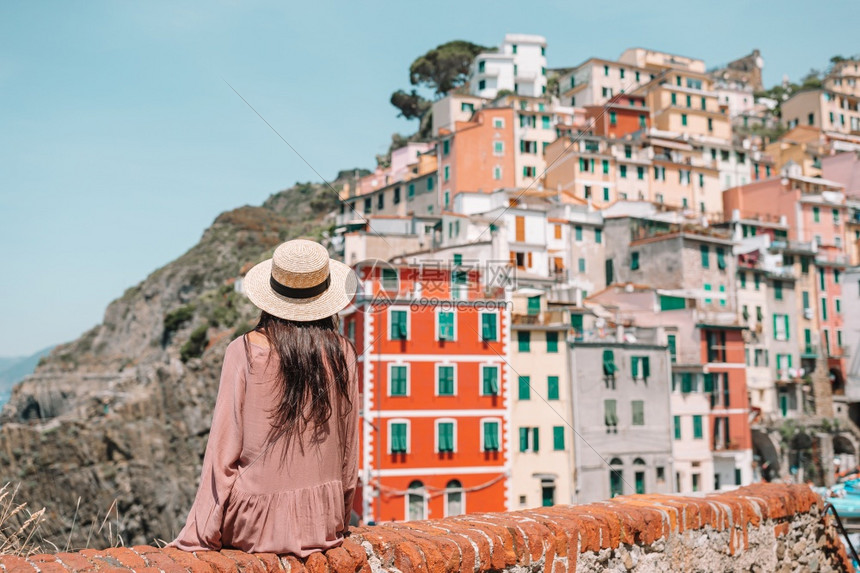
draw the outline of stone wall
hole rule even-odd
[[[177,550],[140,546],[23,557],[0,556],[0,567],[7,573],[60,573],[65,571],[120,570],[209,573],[282,571],[286,572],[341,573],[389,571],[412,572],[460,572],[481,571],[540,572],[623,570],[650,571],[835,571],[852,570],[830,517],[824,517],[822,501],[805,485],[757,484],[730,492],[697,497],[673,495],[633,495],[584,506],[560,506],[495,514],[472,514],[438,520],[355,528],[342,546],[301,560],[269,554],[252,555],[235,551],[185,553]]]

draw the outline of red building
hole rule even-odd
[[[621,137],[650,127],[650,112],[646,104],[644,96],[623,94],[613,98],[602,106],[586,106],[586,125],[590,126],[595,135],[610,137]]]
[[[741,485],[750,483],[752,463],[752,441],[749,415],[750,411],[746,380],[745,345],[743,337],[743,327],[711,324],[699,324],[702,362],[705,366],[705,392],[711,395],[710,435],[714,462],[715,489],[728,485]]]
[[[358,269],[366,290],[353,309],[343,317],[344,333],[354,341],[359,355],[362,409],[361,470],[362,491],[359,510],[365,522],[434,518],[468,512],[505,511],[507,498],[505,477],[509,464],[508,446],[509,422],[507,413],[508,377],[504,360],[510,316],[503,299],[493,300],[483,298],[483,289],[476,288],[480,274],[476,271],[411,266]]]

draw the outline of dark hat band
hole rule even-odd
[[[288,287],[276,281],[274,277],[270,275],[270,285],[275,292],[285,297],[300,299],[311,298],[320,294],[326,291],[330,284],[330,273],[324,281],[316,285],[310,287],[300,288]]]

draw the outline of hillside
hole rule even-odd
[[[17,501],[26,501],[31,508],[47,507],[47,519],[41,530],[43,536],[63,548],[71,531],[71,547],[96,546],[117,542],[117,533],[125,545],[171,539],[182,525],[195,493],[218,383],[223,350],[232,338],[250,328],[258,313],[231,285],[243,267],[267,258],[279,242],[302,236],[321,239],[331,226],[338,195],[324,185],[304,183],[272,195],[261,207],[245,206],[221,214],[203,234],[199,242],[180,257],[157,270],[108,305],[103,322],[70,343],[56,347],[20,385],[16,386],[0,417],[0,482],[21,483]]]
[[[11,394],[12,387],[22,379],[33,372],[39,361],[51,351],[53,347],[49,347],[39,351],[29,356],[10,358],[0,358],[0,408],[7,402]]]

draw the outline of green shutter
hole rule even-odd
[[[726,263],[725,254],[723,248],[719,247],[717,250],[717,256],[718,268],[722,270],[726,269],[727,264]]]
[[[713,373],[704,373],[704,392],[707,394],[712,393],[714,388],[713,379]]]
[[[438,336],[439,340],[454,340],[454,312],[440,312],[438,315]]]
[[[631,255],[631,270],[637,270],[640,268],[639,259],[639,252],[632,252]]]
[[[454,395],[454,366],[443,365],[438,367],[438,388],[437,393],[440,395]]]
[[[602,230],[600,229],[595,229],[595,243],[600,244],[602,243]]]
[[[518,376],[518,399],[523,400],[530,400],[530,376]]]
[[[518,352],[530,352],[530,331],[517,331],[518,339]]]
[[[603,352],[603,370],[605,375],[609,376],[613,376],[617,370],[617,367],[614,360],[614,354],[613,350],[609,349],[605,349]]]
[[[397,366],[392,366],[390,370],[391,374],[390,389],[390,396],[407,396],[407,385],[406,366]]]
[[[682,297],[676,297],[672,296],[660,295],[660,310],[662,311],[681,310],[686,308],[686,300]]]
[[[681,431],[681,421],[680,416],[673,416],[674,428],[674,438],[680,440],[682,436]]]
[[[681,375],[682,384],[681,382],[681,389],[682,393],[692,393],[692,374],[688,372],[684,372]]]
[[[527,310],[528,315],[536,315],[540,313],[541,306],[540,301],[540,295],[528,297]]]
[[[565,430],[564,426],[553,426],[553,449],[556,451],[561,451],[565,449]]]
[[[521,427],[519,430],[519,451],[524,452],[528,451],[528,434],[529,428]]]
[[[786,340],[790,340],[790,332],[789,319],[789,315],[785,314],[787,315],[782,315],[784,320],[785,332]]]
[[[709,247],[706,245],[700,245],[700,251],[701,265],[703,269],[709,268]]]
[[[497,330],[496,323],[497,315],[494,313],[484,313],[481,315],[482,329],[482,341],[496,341],[497,337]]]
[[[573,312],[570,316],[571,323],[571,327],[576,331],[577,335],[581,335],[583,331],[583,314],[573,314]]]
[[[639,377],[639,364],[640,358],[635,356],[631,357],[631,364],[632,376],[634,379]]]
[[[438,425],[438,447],[440,452],[454,452],[454,424],[450,422],[440,422]]]
[[[546,331],[547,351],[549,353],[558,353],[558,332]]]
[[[677,360],[676,337],[676,335],[667,335],[667,341],[668,349],[670,354],[671,362],[676,364]]]
[[[532,452],[539,452],[539,428],[535,427],[532,430]]]
[[[632,414],[632,425],[639,426],[644,425],[644,401],[640,400],[634,400],[631,402]]]
[[[575,240],[578,241],[582,241],[583,239],[583,228],[580,226],[576,226],[575,229]]]
[[[702,415],[693,415],[693,429],[694,439],[701,439],[703,436]]]
[[[390,448],[392,453],[406,453],[408,448],[407,439],[407,425],[404,423],[391,423]]]
[[[547,400],[559,400],[559,376],[548,376],[548,385]]]
[[[642,373],[643,378],[647,380],[650,376],[650,357],[642,357],[642,363],[643,375]]]
[[[398,310],[393,310],[390,314],[391,319],[390,332],[392,340],[406,340],[407,336],[407,316],[406,311]]]
[[[484,395],[497,395],[499,391],[498,380],[498,369],[494,366],[483,366],[482,369],[483,378],[482,383],[482,390]]]
[[[483,423],[484,433],[484,451],[499,451],[499,439],[498,422],[492,422],[488,421]]]
[[[458,266],[463,264],[462,263],[462,254],[458,253],[454,253],[453,256],[453,264]]]

